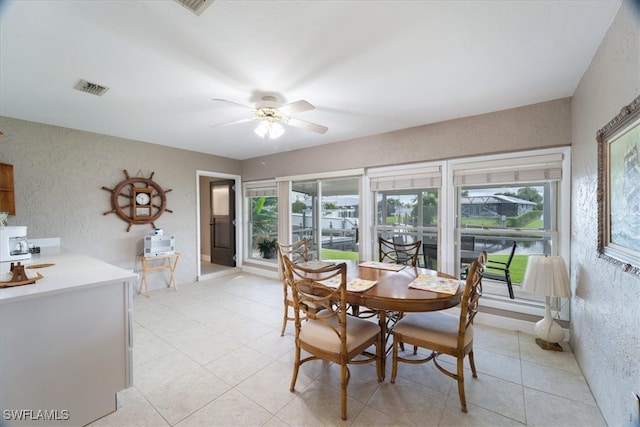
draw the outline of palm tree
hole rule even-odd
[[[253,236],[266,235],[275,235],[277,232],[277,224],[278,214],[276,197],[257,197],[251,199],[253,232]]]

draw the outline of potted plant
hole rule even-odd
[[[258,241],[257,245],[263,258],[268,259],[272,259],[276,252],[276,244],[277,240],[268,236],[262,236]]]

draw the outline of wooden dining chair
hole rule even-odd
[[[285,281],[284,272],[285,265],[283,261],[283,256],[291,259],[295,264],[308,261],[309,257],[308,244],[306,237],[291,244],[287,245],[277,242],[278,257],[282,276],[284,303],[284,309],[281,336],[284,336],[286,328],[287,322],[295,320],[292,313],[290,315],[290,307],[292,310],[294,306],[294,302],[286,280]]]
[[[294,263],[288,258],[284,258],[286,279],[291,287],[295,306],[295,359],[290,391],[294,391],[300,366],[308,361],[317,360],[326,360],[340,365],[341,373],[341,419],[347,420],[347,388],[350,374],[347,365],[375,362],[379,382],[383,380],[382,364],[383,350],[381,340],[381,331],[379,325],[373,322],[347,315],[346,288],[347,284],[345,263],[335,264],[319,269],[310,269]],[[310,306],[321,307],[321,311],[309,310]],[[371,346],[375,346],[375,353],[366,352]],[[301,358],[302,350],[311,355]],[[333,284],[328,287],[328,281]]]
[[[488,255],[486,251],[487,250],[482,250],[478,256],[477,260],[483,273],[483,278],[486,267],[488,259]]]
[[[464,358],[468,357],[473,377],[477,378],[473,352],[473,321],[477,312],[479,299],[482,294],[482,266],[478,261],[474,261],[469,270],[461,303],[459,316],[454,315],[440,311],[408,314],[396,323],[393,332],[392,367],[391,382],[395,384],[398,368],[398,362],[413,364],[425,363],[431,361],[441,372],[457,381],[459,397],[462,411],[467,412],[464,384]],[[418,359],[401,357],[398,350],[401,342],[430,350],[431,354],[427,357]],[[442,353],[456,358],[456,372],[451,372],[440,364],[437,359]]]
[[[379,262],[386,262],[416,266],[418,261],[419,253],[422,244],[420,240],[410,243],[405,243],[399,240],[395,241],[389,241],[379,236]]]

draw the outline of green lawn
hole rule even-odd
[[[461,220],[461,224],[462,226],[482,228],[482,227],[493,228],[498,228],[500,222],[499,218],[483,217],[463,217]]]
[[[352,260],[359,261],[359,255],[357,252],[343,251],[327,249],[322,249],[321,254],[321,259],[340,260]]]
[[[528,259],[528,255],[515,255],[510,266],[510,271],[513,284],[517,284],[521,283],[523,278]],[[508,254],[489,254],[487,259],[502,262],[506,262],[508,258]],[[495,273],[503,273],[500,271],[495,271],[488,268],[487,271]]]

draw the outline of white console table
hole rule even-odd
[[[0,409],[5,417],[6,410],[14,411],[12,419],[5,420],[10,426],[35,425],[85,425],[116,410],[116,393],[132,385],[132,288],[137,279],[136,274],[83,255],[71,253],[63,249],[54,253],[41,253],[24,265],[54,264],[34,270],[45,276],[34,284],[0,289]]]

